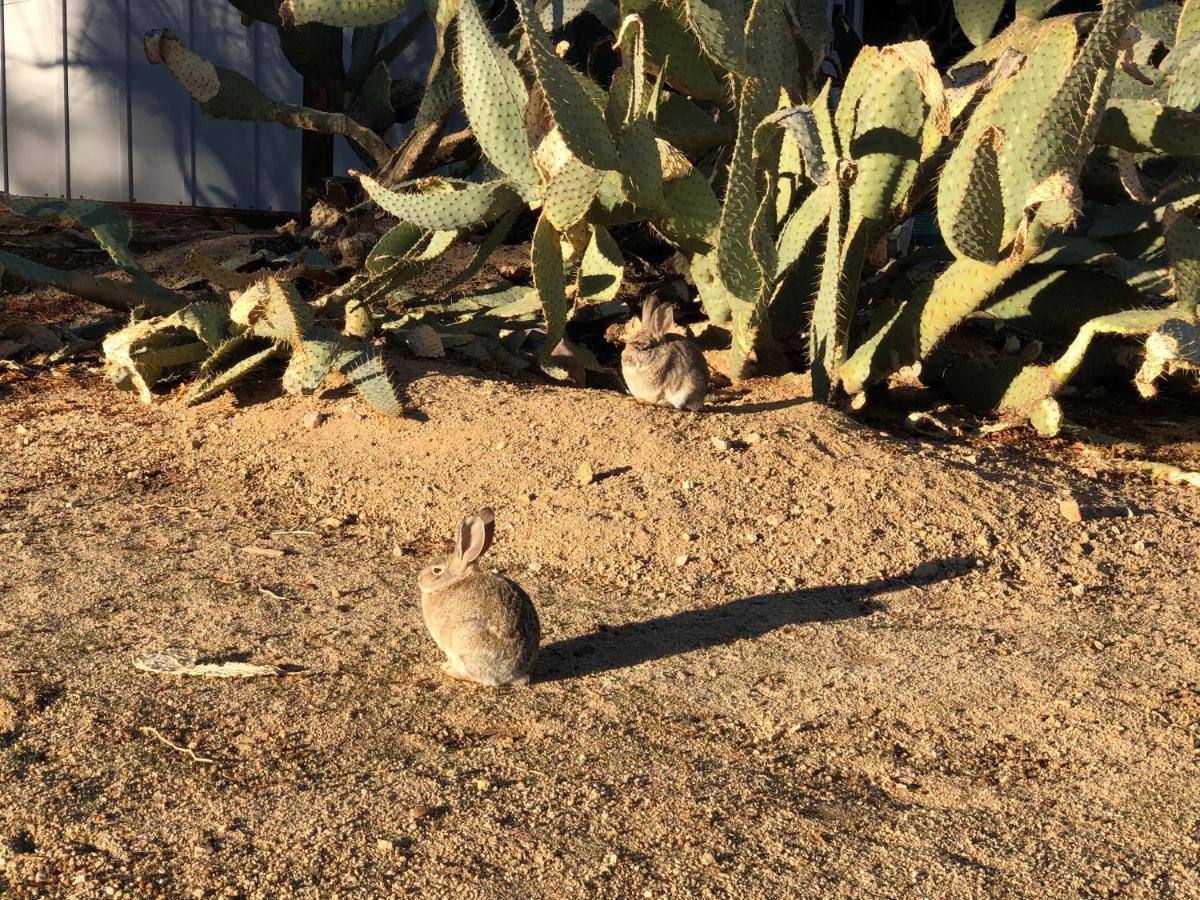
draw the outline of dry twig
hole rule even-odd
[[[153,737],[163,744],[172,749],[188,756],[195,762],[207,764],[216,764],[217,760],[207,757],[198,754],[190,748],[174,743],[161,734],[156,728],[149,726],[141,726],[138,731]]]

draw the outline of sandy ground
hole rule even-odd
[[[1105,473],[1070,449],[987,442],[933,443],[886,434],[809,402],[802,379],[773,380],[715,398],[713,411],[693,416],[643,407],[613,393],[521,385],[399,363],[426,421],[380,419],[340,388],[312,398],[226,397],[191,411],[172,399],[147,409],[83,372],[9,385],[0,408],[0,892],[16,896],[731,896],[1195,895],[1200,889],[1200,677],[1195,534],[1200,494]],[[416,605],[414,574],[464,514],[487,502],[500,520],[492,564],[525,583],[541,609],[545,639],[534,686],[495,692],[444,681]],[[253,680],[174,679],[134,671],[134,654],[169,646],[192,647],[205,657],[284,665],[289,675]],[[1067,522],[1058,502],[1077,498],[1085,521]],[[279,559],[245,553],[245,546],[283,549]],[[316,430],[302,424],[313,409],[330,415]],[[588,485],[576,478],[584,461],[598,474]],[[712,438],[743,440],[721,451]]]
[[[453,366],[394,361],[421,416],[383,420],[343,387],[289,399],[260,384],[189,410],[173,395],[148,408],[108,387],[89,359],[30,378],[10,372],[0,378],[0,897],[315,897],[1192,897],[1200,895],[1200,565],[1195,554],[1200,492],[1116,473],[1111,456],[1016,435],[935,442],[904,433],[894,413],[863,422],[811,402],[805,378],[782,378],[719,393],[699,416],[642,407],[613,392],[514,383]],[[493,692],[444,680],[418,611],[415,572],[447,544],[459,518],[486,503],[497,508],[498,534],[490,563],[525,584],[541,610],[545,646],[531,687]],[[1116,400],[1090,412],[1096,424],[1148,441],[1161,458],[1200,463],[1196,409],[1164,401],[1151,410]],[[143,674],[132,667],[138,653],[177,646],[209,659],[280,665],[282,677],[223,680]],[[56,315],[35,296],[0,302],[0,313]],[[1074,498],[1083,521],[1069,521],[1059,504]]]

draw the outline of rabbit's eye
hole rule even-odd
[[[442,574],[444,570],[444,567],[435,565],[432,569],[433,574],[438,575]]]

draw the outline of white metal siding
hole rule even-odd
[[[261,24],[245,29],[236,10],[223,0],[0,0],[0,166],[4,188],[16,193],[150,203],[288,210],[299,208],[300,136],[277,125],[216,121],[202,115],[166,70],[146,63],[141,47],[145,31],[168,27],[208,59],[255,78],[270,96],[300,103],[302,80],[283,60],[274,30]]]
[[[173,205],[191,205],[292,211],[299,208],[301,135],[278,125],[217,121],[204,116],[164,67],[147,64],[142,47],[145,32],[168,27],[196,51],[217,63],[252,77],[270,97],[302,103],[302,81],[283,58],[274,29],[257,22],[250,30],[241,25],[239,13],[225,0],[0,0],[0,186],[14,193]],[[423,80],[434,50],[431,28],[392,65],[393,76]],[[362,165],[345,140],[336,140],[335,165],[339,172]],[[829,0],[829,8],[843,4],[861,26],[863,0]],[[394,145],[406,129],[397,126],[391,137]],[[404,24],[398,21],[388,31],[394,35]],[[425,16],[421,8],[409,15]]]

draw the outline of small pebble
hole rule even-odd
[[[319,411],[314,410],[305,415],[303,422],[306,429],[312,430],[321,426],[326,418],[326,414]]]
[[[701,855],[701,863],[706,866],[714,866],[716,863],[716,858],[712,852],[706,850]]]
[[[491,782],[485,778],[479,778],[474,781],[474,785],[477,791],[484,793],[488,791],[492,788]]]
[[[413,821],[418,821],[427,817],[432,813],[432,807],[425,805],[419,805],[408,808],[408,818]]]
[[[1060,501],[1059,506],[1060,512],[1067,521],[1077,524],[1083,522],[1082,512],[1078,502],[1073,499],[1069,499]]]
[[[751,432],[743,435],[741,440],[747,445],[752,446],[758,444],[763,440],[763,436],[759,433],[755,432]]]
[[[1075,584],[1070,589],[1070,593],[1075,597],[1082,597],[1084,594],[1086,589],[1084,585],[1080,584]]]
[[[595,479],[595,474],[593,468],[587,461],[581,463],[576,471],[576,482],[582,486],[590,485]]]
[[[734,445],[733,442],[727,439],[716,437],[711,438],[712,446],[719,451],[727,451],[732,449]]]
[[[681,554],[675,558],[674,563],[675,567],[682,567],[687,565],[690,560],[689,554]]]
[[[745,536],[746,543],[751,544],[755,544],[761,539],[761,535],[756,532],[748,532]]]

